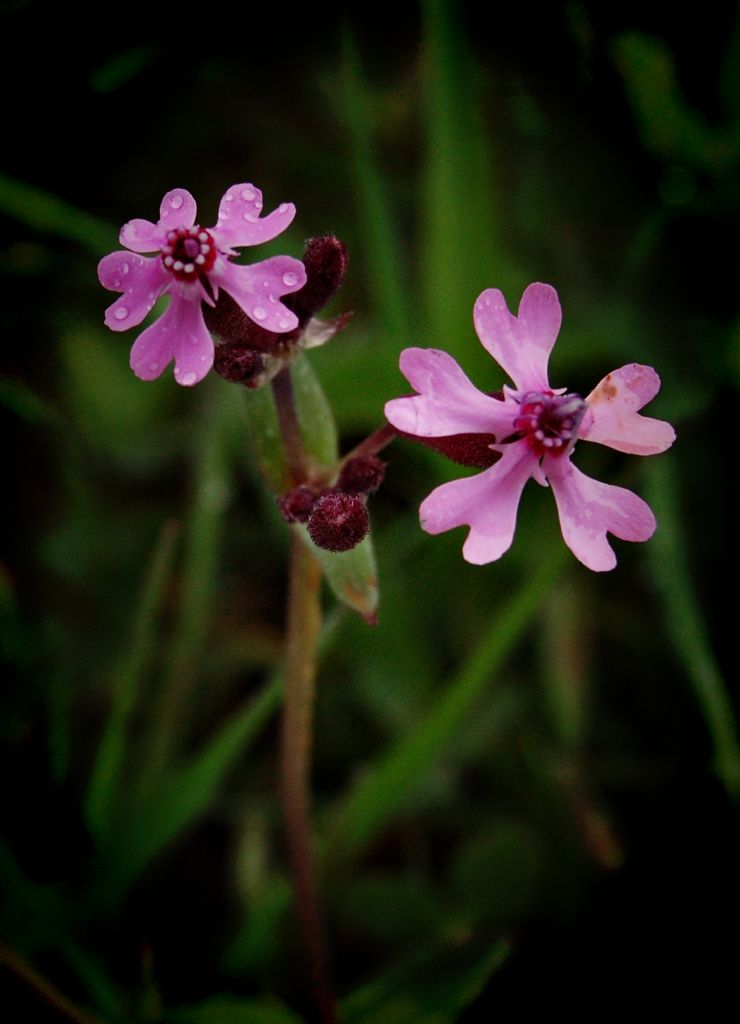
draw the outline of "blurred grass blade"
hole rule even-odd
[[[366,268],[370,296],[375,304],[373,320],[383,325],[384,332],[392,337],[396,344],[408,343],[411,336],[411,318],[406,297],[408,293],[408,277],[401,253],[397,215],[393,214],[371,134],[371,98],[366,94],[359,54],[351,32],[345,27],[342,36],[342,65],[338,101],[340,114],[349,131],[352,162],[352,179],[356,182],[359,231],[361,258]]]
[[[76,242],[93,255],[99,257],[116,248],[117,232],[113,227],[47,192],[0,173],[0,211],[14,218],[34,230]]]
[[[714,654],[700,604],[695,592],[686,555],[688,541],[684,533],[678,509],[680,500],[676,457],[672,454],[665,454],[651,466],[648,476],[649,500],[655,512],[659,526],[650,546],[653,573],[664,603],[668,629],[678,656],[682,661],[702,712],[712,740],[714,768],[729,794],[736,799],[740,794],[740,747],[729,691]]]
[[[341,861],[357,856],[411,799],[417,784],[455,742],[460,728],[487,687],[494,685],[492,678],[526,630],[554,582],[569,553],[563,545],[559,545],[527,577],[517,593],[505,606],[498,608],[488,632],[471,658],[452,679],[444,692],[438,696],[430,712],[414,729],[403,736],[362,779],[338,810],[328,837],[328,858]],[[507,699],[504,707],[511,707]]]
[[[255,698],[231,716],[211,741],[189,760],[171,770],[137,801],[129,819],[122,823],[119,834],[113,837],[108,852],[110,859],[103,889],[114,901],[122,896],[156,855],[196,820],[208,807],[218,792],[227,773],[248,748],[280,703],[282,689],[280,677],[275,675]]]
[[[385,1024],[391,1020],[394,1024],[453,1024],[459,1016],[481,993],[493,974],[504,964],[510,949],[509,941],[499,940],[482,956],[474,957],[468,946],[463,946],[450,935],[444,935],[425,944],[402,963],[392,968],[381,977],[365,985],[342,1001],[342,1024]]]
[[[178,612],[159,695],[153,710],[148,741],[142,751],[139,784],[142,791],[162,774],[185,736],[188,726],[188,709],[205,645],[222,545],[223,524],[231,493],[231,479],[228,451],[235,425],[235,412],[242,407],[232,404],[233,394],[230,390],[220,391],[208,381],[193,438],[195,449],[193,459],[193,496],[185,534],[185,546]]]
[[[504,245],[500,217],[504,204],[492,176],[495,160],[482,107],[480,80],[482,72],[465,36],[460,6],[447,0],[423,0],[423,33],[422,70],[424,90],[422,109],[426,146],[421,192],[422,208],[419,254],[428,343],[449,346],[451,339],[463,336],[459,325],[469,323],[474,300],[485,287],[495,286],[512,295],[522,282]]]
[[[260,999],[247,999],[234,996],[221,995],[212,997],[201,1003],[169,1010],[164,1015],[165,1024],[302,1024],[302,1020],[283,1003],[272,997],[267,997]]]
[[[141,676],[153,651],[157,618],[172,571],[178,528],[177,523],[169,522],[163,528],[139,594],[131,637],[127,650],[114,676],[112,706],[94,763],[85,802],[85,815],[89,829],[98,841],[103,837],[118,804],[121,772],[124,760],[128,726],[136,703]]]

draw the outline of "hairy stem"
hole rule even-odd
[[[320,589],[321,569],[298,536],[292,538],[287,612],[281,759],[281,791],[288,849],[295,889],[296,908],[305,939],[310,976],[320,1024],[336,1024],[338,1019],[335,1000],[328,981],[328,965],[310,824],[310,773],[312,746],[317,647],[321,625]],[[295,405],[290,369],[286,367],[275,377],[272,384],[286,456],[294,484],[304,483],[308,477],[308,467]]]

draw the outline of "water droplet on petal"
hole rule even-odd
[[[278,212],[283,214],[287,212],[289,208],[289,204],[285,203],[281,203],[278,209]]]
[[[195,383],[197,378],[195,372],[188,372],[180,378],[180,383],[185,386],[190,386]]]
[[[255,192],[251,189],[248,188],[243,190],[241,194],[241,198],[245,201],[250,202],[255,199]]]
[[[286,330],[290,328],[291,324],[289,320],[284,318],[279,321],[279,325],[281,329]]]
[[[180,195],[175,195],[170,199],[170,204],[173,209],[180,209],[183,204],[183,197]]]
[[[123,262],[120,267],[120,269],[121,273],[125,275],[129,272],[129,265],[127,262]]]
[[[265,309],[261,306],[256,306],[253,310],[253,315],[255,319],[259,320],[263,320],[267,318],[267,313]]]
[[[272,303],[277,303],[278,300],[276,295],[275,295],[271,293],[269,296],[269,301]]]
[[[233,196],[231,193],[227,193],[224,198],[225,203],[226,202],[232,202],[233,200]]]
[[[119,289],[121,285],[120,280],[121,279],[114,279],[112,283],[113,283],[114,288]]]
[[[149,364],[149,368],[152,372],[156,372],[159,370],[159,366],[158,362],[154,361]]]
[[[257,222],[258,218],[254,213],[250,212],[245,212],[243,215],[243,219],[248,222],[253,223]]]
[[[127,318],[129,314],[128,308],[124,306],[120,306],[115,309],[114,314],[114,318],[120,321]]]
[[[284,274],[282,278],[283,282],[286,286],[291,287],[295,285],[297,281],[297,277],[293,272],[289,272]]]

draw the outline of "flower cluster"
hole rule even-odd
[[[465,524],[470,528],[462,551],[466,560],[477,565],[497,560],[512,544],[520,495],[528,478],[553,489],[564,541],[580,561],[595,572],[612,569],[617,560],[606,536],[607,532],[627,541],[646,541],[655,530],[655,519],[648,505],[631,491],[588,478],[574,466],[570,458],[577,440],[594,441],[623,452],[645,455],[660,453],[672,445],[676,435],[668,423],[640,415],[638,411],[658,393],[660,381],[653,368],[632,363],[608,374],[585,399],[563,388],[551,389],[546,366],[561,324],[561,310],[556,291],[550,285],[534,283],[524,291],[517,317],[511,314],[499,289],[486,289],[475,302],[474,321],[479,340],[509,376],[515,387],[504,386],[501,398],[480,392],[450,355],[440,350],[411,348],[401,353],[401,370],[419,394],[387,402],[386,417],[397,430],[472,465],[486,467],[480,474],[440,485],[425,499],[420,508],[422,528],[434,535]]]
[[[158,223],[137,219],[124,224],[119,240],[129,251],[117,251],[100,260],[98,276],[105,288],[123,293],[106,311],[105,322],[112,330],[121,331],[140,324],[160,296],[168,295],[171,301],[162,315],[139,335],[131,351],[130,365],[139,378],[149,381],[159,376],[170,362],[175,360],[175,380],[185,386],[194,385],[208,373],[214,362],[214,343],[204,321],[203,304],[214,307],[223,289],[250,320],[266,330],[279,333],[293,331],[299,324],[298,316],[280,301],[283,296],[300,290],[307,280],[302,262],[289,256],[276,256],[248,266],[231,262],[240,247],[260,244],[276,237],[288,227],[295,215],[295,205],[286,202],[263,218],[261,191],[251,184],[243,183],[228,188],[221,201],[216,225],[207,229],[196,224],[196,202],[185,189],[170,190],[162,200]],[[157,253],[145,258],[144,253]]]

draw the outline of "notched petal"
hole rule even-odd
[[[259,244],[275,238],[287,228],[295,217],[296,209],[293,203],[283,203],[265,217],[260,216],[263,204],[261,191],[250,183],[242,183],[231,186],[224,195],[220,204],[217,224],[212,230],[215,239],[224,250]]]
[[[669,448],[675,439],[675,431],[669,423],[639,414],[638,411],[656,395],[660,387],[659,376],[652,367],[633,363],[612,372],[602,380],[585,400],[593,417],[582,424],[579,436],[586,440],[596,442],[627,453],[645,455],[658,454]]]
[[[98,278],[106,289],[124,293],[105,312],[105,324],[114,331],[122,331],[139,324],[151,309],[159,296],[164,292],[171,280],[158,258],[148,258],[128,252],[118,251],[103,257],[98,266]]]
[[[555,496],[562,533],[566,544],[581,562],[594,571],[608,571],[616,566],[616,557],[607,539],[607,532],[627,541],[646,541],[653,535],[656,526],[655,519],[649,506],[634,493],[624,488],[596,481],[582,473],[568,460],[547,458],[543,465]]]

